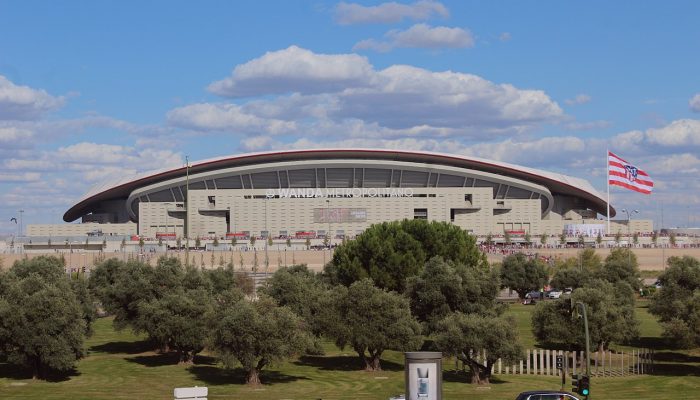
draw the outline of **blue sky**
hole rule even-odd
[[[375,147],[426,150],[482,157],[567,174],[588,180],[604,193],[606,147],[649,173],[656,183],[652,196],[611,188],[613,206],[641,210],[639,216],[669,226],[700,226],[700,23],[699,1],[413,1],[399,2],[263,1],[66,1],[0,1],[0,234],[17,233],[11,220],[23,208],[24,223],[57,223],[68,207],[94,185],[108,179],[159,168],[184,165],[185,156],[195,160],[253,151],[317,147]]]

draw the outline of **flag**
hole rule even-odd
[[[653,188],[653,181],[646,172],[629,163],[611,152],[608,152],[608,181],[609,185],[617,185],[635,191],[646,194],[650,194]]]

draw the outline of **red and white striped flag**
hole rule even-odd
[[[608,183],[611,185],[617,185],[635,191],[646,194],[650,194],[653,188],[653,181],[647,173],[624,160],[611,152],[608,152]]]

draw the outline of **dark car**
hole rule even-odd
[[[529,391],[520,393],[516,398],[516,400],[581,400],[572,394],[563,391],[545,390],[540,390],[538,391]]]
[[[537,303],[541,298],[541,292],[537,291],[533,291],[528,293],[527,293],[523,302],[524,305],[529,305],[527,304],[533,305]]]

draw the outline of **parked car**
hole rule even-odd
[[[561,296],[563,292],[555,289],[556,290],[551,290],[548,292],[547,293],[547,298],[554,299],[559,299]]]
[[[562,391],[544,390],[538,391],[531,391],[523,392],[518,395],[515,400],[581,400],[574,395],[567,392]]]
[[[527,293],[523,302],[524,305],[532,304],[536,304],[541,298],[542,293],[537,291],[533,291],[528,293]]]

